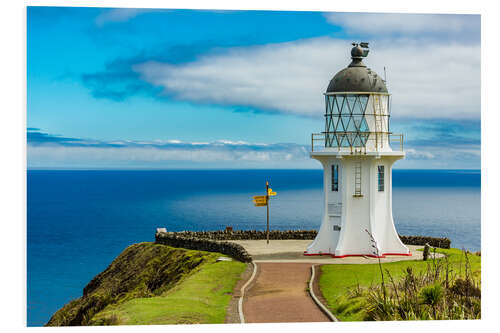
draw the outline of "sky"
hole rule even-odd
[[[321,168],[321,164],[309,157],[310,136],[324,129],[324,93],[331,78],[350,63],[351,42],[366,41],[370,43],[370,53],[364,62],[381,76],[386,68],[388,90],[392,94],[391,131],[405,134],[406,159],[396,162],[395,168],[480,169],[481,124],[480,15],[394,14],[273,11],[172,10],[117,8],[27,7],[27,168],[71,169],[118,168],[146,169],[227,168]]]

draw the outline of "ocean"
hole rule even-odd
[[[192,230],[216,230],[231,226],[235,229],[249,229],[264,230],[266,225],[266,212],[264,207],[254,207],[251,199],[252,195],[264,195],[266,179],[277,193],[270,203],[270,224],[272,229],[319,229],[323,210],[322,193],[322,170],[178,170],[146,171],[67,171],[27,170],[27,326],[43,326],[55,311],[71,300],[81,296],[83,287],[97,274],[105,269],[120,252],[132,243],[153,241],[156,227],[164,227],[171,231]],[[481,247],[480,170],[397,170],[393,171],[393,214],[397,231],[403,235],[425,235],[451,238],[452,247],[479,251]]]

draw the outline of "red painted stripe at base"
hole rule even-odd
[[[412,253],[411,252],[407,254],[401,253],[386,253],[382,254],[385,256],[386,255],[390,255],[405,256],[412,256]]]
[[[333,254],[327,253],[308,253],[304,250],[304,255],[307,256],[315,256],[330,255],[334,258],[340,258],[356,256],[364,256],[374,258],[384,258],[389,255],[392,256],[412,256],[411,252],[409,253],[384,253],[380,256],[378,256],[371,254],[348,254],[340,256],[337,256]]]

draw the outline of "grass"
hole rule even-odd
[[[53,315],[46,326],[80,326],[91,325],[185,323],[202,323],[223,322],[233,288],[247,264],[236,261],[224,262],[216,262],[217,257],[224,256],[219,253],[182,249],[154,243],[138,243],[128,247],[102,272],[93,278],[83,290],[83,296],[68,303]]]
[[[366,294],[363,289],[380,284],[381,280],[380,270],[378,264],[368,264],[364,265],[348,264],[343,265],[325,265],[321,266],[322,273],[319,280],[319,287],[331,311],[342,321],[360,321],[366,318],[367,299]],[[444,261],[446,259],[440,259],[432,260],[432,252],[428,261],[417,260],[411,261],[401,261],[381,264],[385,275],[387,270],[394,280],[402,279],[409,266],[417,274],[421,273],[430,269],[440,261]],[[463,252],[457,249],[438,249],[436,252],[445,254],[448,258],[449,264],[453,274],[459,277],[465,276],[465,260]],[[481,265],[481,257],[476,255],[469,255],[470,272],[473,278],[480,281]]]
[[[221,254],[213,254],[212,258],[196,272],[182,281],[170,290],[159,296],[146,298],[137,298],[118,304],[108,306],[90,321],[89,325],[101,325],[105,324],[122,325],[163,324],[191,324],[214,323],[224,323],[227,308],[231,299],[233,289],[241,274],[245,270],[246,264],[236,261],[228,261],[214,262]]]

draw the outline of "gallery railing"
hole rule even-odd
[[[364,145],[355,146],[349,143],[345,146],[333,145],[330,141],[330,145],[327,145],[327,135],[335,135],[332,133],[320,132],[322,133],[311,133],[311,152],[320,151],[324,151],[325,148],[333,148],[338,150],[345,149],[350,150],[352,153],[357,152],[366,152],[366,146],[370,146],[370,150],[376,151],[383,148],[383,142],[382,137],[387,135],[387,141],[393,151],[403,151],[404,145],[404,135],[402,134],[367,132],[361,134],[367,136]],[[340,136],[344,136],[353,134],[357,134],[354,132],[338,132],[334,134]],[[373,149],[372,147],[368,142],[374,141]]]

